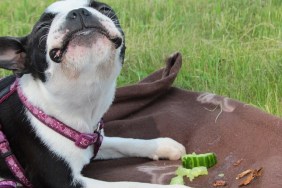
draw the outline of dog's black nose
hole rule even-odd
[[[67,16],[67,19],[74,20],[78,18],[79,16],[84,17],[90,16],[91,14],[88,10],[84,8],[79,8],[81,9],[76,9],[69,12]]]

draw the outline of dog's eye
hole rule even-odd
[[[43,23],[39,25],[35,28],[36,33],[37,32],[43,29],[49,29],[50,27],[49,23]]]
[[[108,16],[113,13],[113,10],[107,6],[103,6],[99,7],[98,11],[107,16]]]
[[[119,25],[119,22],[116,14],[114,10],[109,6],[105,4],[97,2],[98,1],[93,1],[90,3],[90,7],[94,8],[95,9],[104,15],[108,17],[117,25]]]

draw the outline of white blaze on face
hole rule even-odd
[[[49,12],[57,14],[58,13],[66,13],[74,9],[85,7],[91,2],[88,0],[64,0],[62,1],[58,1],[50,5],[46,10],[46,12]]]

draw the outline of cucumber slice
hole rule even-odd
[[[188,177],[192,182],[194,178],[195,178],[202,175],[208,175],[208,172],[207,167],[201,166],[190,169],[187,169],[181,166],[176,170],[176,177],[172,178],[171,183],[176,184],[181,184],[184,176]],[[181,176],[182,178],[182,179],[180,178]]]
[[[184,181],[183,176],[175,176],[177,177],[173,177],[171,180],[170,185],[184,185]]]
[[[216,155],[214,153],[210,153],[200,154],[193,153],[191,154],[187,154],[181,157],[183,167],[188,168],[186,169],[191,169],[195,167],[201,166],[205,166],[205,167],[209,168],[213,166],[217,163]]]
[[[192,168],[190,174],[187,174],[187,177],[191,180],[189,181],[193,181],[194,178],[202,175],[208,175],[208,172],[207,167],[201,166],[196,167]]]
[[[191,173],[191,169],[187,169],[180,166],[179,168],[178,166],[178,168],[175,173],[176,173],[177,176],[188,176],[186,175]]]

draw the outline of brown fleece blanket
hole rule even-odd
[[[194,187],[212,187],[214,180],[225,180],[228,187],[237,187],[242,180],[235,180],[238,173],[248,169],[264,167],[262,176],[255,179],[248,187],[261,188],[282,188],[282,119],[269,115],[254,107],[228,98],[211,94],[188,91],[173,87],[172,85],[181,67],[182,59],[178,52],[167,59],[166,67],[150,75],[139,83],[118,89],[114,103],[105,117],[106,124],[105,129],[106,135],[111,136],[139,138],[149,139],[159,137],[170,137],[185,145],[188,154],[194,152],[198,153],[215,152],[218,159],[216,166],[210,168],[208,176],[202,176],[191,182],[186,178],[186,185]],[[182,163],[178,161],[168,161],[164,160],[156,161],[140,158],[123,159],[100,161],[95,161],[86,167],[83,172],[86,176],[107,181],[129,181],[148,182],[162,184],[168,184],[175,170]],[[239,159],[243,159],[239,165],[233,166]],[[224,177],[219,177],[218,174],[224,174]]]

